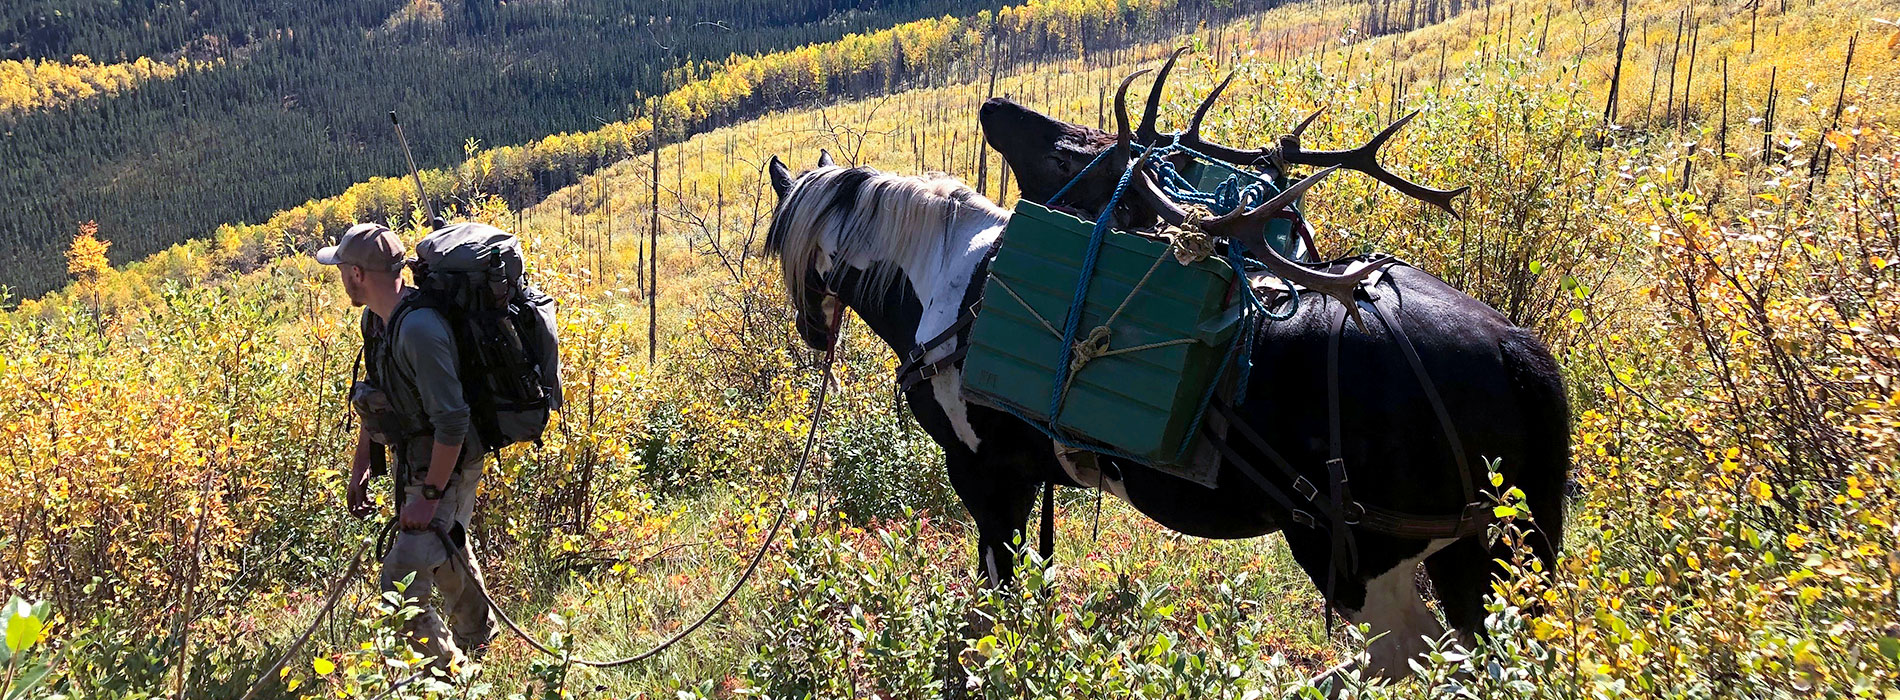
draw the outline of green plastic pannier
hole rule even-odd
[[[1163,242],[1116,231],[1106,233],[1086,297],[1076,338],[1081,339],[1126,304],[1110,326],[1108,351],[1184,339],[1191,341],[1097,357],[1075,371],[1055,421],[1050,420],[1049,407],[1062,355],[1060,338],[1088,246],[1093,224],[1020,199],[989,271],[982,311],[974,323],[963,376],[963,395],[977,403],[1009,409],[1076,443],[1114,448],[1158,467],[1184,464],[1190,451],[1184,448],[1213,383],[1219,381],[1242,309],[1233,269],[1216,258],[1180,265]]]

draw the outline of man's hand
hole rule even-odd
[[[373,505],[370,501],[368,494],[368,483],[370,479],[367,468],[353,468],[346,489],[347,508],[350,515],[359,519],[366,517],[371,514]]]
[[[367,517],[372,511],[372,505],[369,500],[367,485],[371,477],[370,470],[375,450],[381,450],[382,446],[373,442],[365,431],[359,430],[357,441],[351,462],[351,468],[346,487],[346,507],[350,515],[359,518]]]
[[[418,498],[413,499],[405,505],[400,514],[399,523],[401,529],[408,531],[424,531],[429,530],[439,501]]]

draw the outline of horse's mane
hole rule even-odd
[[[788,291],[795,304],[801,300],[817,255],[829,241],[832,261],[872,260],[885,264],[871,265],[863,282],[868,290],[887,290],[901,271],[923,272],[945,260],[953,234],[961,225],[986,227],[1006,223],[1010,214],[953,176],[938,172],[915,176],[887,173],[867,167],[848,168],[833,166],[808,171],[795,181],[778,206],[765,243],[765,251],[780,255]],[[882,294],[868,295],[864,302],[873,303]]]

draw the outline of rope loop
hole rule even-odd
[[[1109,351],[1111,331],[1110,327],[1106,325],[1099,325],[1090,330],[1086,338],[1077,342],[1073,345],[1069,369],[1072,374],[1078,372],[1089,362],[1099,357],[1105,356]]]
[[[1182,225],[1164,224],[1159,231],[1159,235],[1168,241],[1170,250],[1179,264],[1186,266],[1213,256],[1216,252],[1216,239],[1202,228],[1202,222],[1215,216],[1207,206],[1193,204],[1186,207],[1187,219]]]
[[[1184,266],[1207,259],[1216,253],[1215,238],[1198,228],[1189,229],[1173,227],[1162,233],[1169,238],[1171,249],[1177,262]]]

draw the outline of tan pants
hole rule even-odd
[[[488,641],[494,628],[492,613],[475,586],[483,585],[478,565],[470,555],[467,573],[452,557],[435,531],[399,531],[382,563],[381,585],[384,591],[396,591],[396,584],[413,573],[415,577],[404,593],[422,609],[422,613],[406,622],[405,628],[419,652],[434,658],[437,665],[465,663],[463,651]],[[481,453],[476,453],[453,474],[435,513],[433,525],[453,534],[459,524],[463,533],[468,533],[482,471]],[[413,480],[407,487],[406,503],[422,499],[420,480]],[[447,626],[431,599],[434,591],[439,591],[451,624]],[[459,546],[469,549],[466,534]]]

